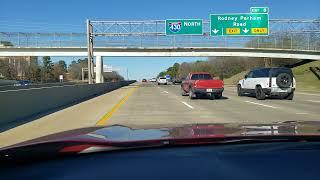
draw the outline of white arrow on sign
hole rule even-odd
[[[244,33],[248,33],[249,31],[246,27],[243,31]]]
[[[211,31],[215,34],[216,34],[220,31],[216,29],[215,29]]]

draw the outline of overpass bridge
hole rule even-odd
[[[87,21],[87,33],[36,33],[14,32],[0,32],[0,41],[8,42],[9,46],[0,48],[0,56],[88,56],[89,75],[89,82],[93,75],[93,57],[96,56],[96,68],[102,70],[103,65],[102,61],[102,57],[108,57],[125,56],[132,57],[136,56],[145,57],[153,57],[158,56],[163,57],[182,56],[202,56],[206,57],[213,56],[234,56],[251,57],[282,58],[320,60],[320,20],[315,20],[301,19],[297,20],[279,19],[272,19],[269,26],[271,35],[262,37],[258,36],[244,37],[210,37],[210,21],[203,21],[204,34],[200,35],[183,35],[165,36],[165,20],[135,21]],[[96,75],[98,80],[100,74],[98,70]]]
[[[103,47],[98,47],[94,49],[93,55],[101,57],[192,57],[227,56],[236,57],[234,56],[243,57],[255,57],[301,59],[320,60],[320,50],[302,50],[286,49],[264,48],[247,48],[245,47],[241,48],[201,47],[179,47],[147,48],[137,48],[115,47],[113,48],[109,47],[101,48]],[[87,56],[87,48],[85,47],[16,47],[10,48],[0,48],[0,56]]]

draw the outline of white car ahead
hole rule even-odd
[[[164,84],[162,85],[167,85],[168,83],[167,79],[164,77],[159,77],[157,83],[158,81],[158,85]]]
[[[237,90],[238,96],[242,96],[246,94],[251,94],[255,95],[257,100],[263,100],[267,97],[274,96],[279,96],[284,99],[291,100],[293,99],[294,93],[296,86],[296,81],[290,68],[260,68],[259,69],[255,69],[251,71],[246,75],[245,75],[244,79],[240,80],[237,86]]]
[[[150,82],[157,82],[156,78],[153,78],[148,81]]]

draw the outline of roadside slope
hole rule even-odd
[[[297,82],[297,88],[300,90],[316,91],[320,91],[320,80],[318,80],[316,76],[310,71],[309,67],[320,67],[320,61],[316,61],[309,63],[293,68],[292,70]],[[225,84],[228,85],[236,85],[238,81],[244,77],[244,75],[249,71],[244,71],[242,72],[237,74],[229,78],[224,80]]]
[[[320,61],[315,61],[310,63],[309,63],[293,68],[292,70],[296,79],[297,83],[297,88],[301,90],[305,90],[320,91],[320,80],[318,80],[316,76],[310,71],[309,67],[320,67]]]

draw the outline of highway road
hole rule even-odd
[[[135,83],[135,84],[121,88],[81,103],[62,110],[4,132],[0,133],[0,147],[9,145],[49,134],[72,129],[97,125],[99,126],[112,125],[116,124],[129,126],[135,128],[151,127],[155,125],[162,127],[196,123],[265,123],[289,121],[320,121],[320,92],[307,92],[297,91],[293,101],[274,99],[268,99],[260,101],[252,97],[239,97],[237,96],[235,87],[225,87],[222,99],[211,100],[207,99],[200,99],[190,100],[188,96],[181,96],[180,85],[167,85],[159,86],[155,84],[147,83]]]
[[[146,84],[142,84],[136,92],[104,123],[108,125],[119,124],[132,126],[143,125],[170,125],[196,123],[264,123],[287,121],[316,120],[320,120],[320,94],[306,93],[301,93],[297,92],[293,101],[274,99],[269,99],[262,101],[257,100],[252,97],[239,97],[237,96],[235,87],[226,87],[222,99],[211,100],[207,99],[200,99],[190,100],[188,96],[181,96],[180,86],[174,85],[162,86]]]

